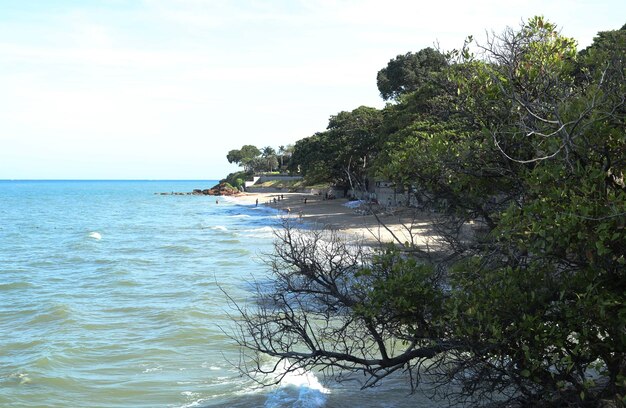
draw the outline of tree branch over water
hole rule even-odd
[[[361,371],[369,377],[362,386],[370,386],[397,370],[413,370],[419,363],[437,356],[461,345],[436,336],[436,331],[429,327],[429,317],[424,315],[417,318],[424,323],[404,329],[399,322],[407,317],[372,298],[372,290],[380,276],[372,271],[381,268],[371,247],[358,244],[349,245],[333,230],[296,230],[286,221],[282,229],[276,232],[275,252],[268,259],[275,280],[270,285],[256,284],[256,305],[247,309],[240,308],[239,332],[235,337],[239,344],[253,353],[253,360],[259,360],[258,353],[276,357],[300,368],[319,369],[330,375]],[[441,291],[438,280],[432,279],[430,290]]]

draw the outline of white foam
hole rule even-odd
[[[222,370],[223,368],[212,364],[212,363],[207,362],[203,362],[201,365],[202,368],[212,370],[210,371],[215,371]]]
[[[217,225],[218,226],[214,226],[210,227],[210,229],[215,230],[223,231],[227,231],[228,230],[225,226]]]
[[[20,385],[25,385],[31,383],[32,381],[30,377],[28,377],[28,374],[24,373],[13,373],[9,375],[8,374],[7,379],[11,382],[13,382]]]
[[[202,404],[208,400],[205,399],[199,399],[195,401],[183,405],[179,407],[182,408],[193,408],[202,406],[199,404]]]
[[[275,227],[267,226],[263,226],[265,227],[260,227],[258,228],[241,230],[241,232],[248,233],[272,233],[275,231]]]
[[[87,235],[91,238],[98,240],[102,239],[102,235],[98,232],[91,232]]]
[[[279,388],[269,394],[264,405],[267,408],[282,407],[289,403],[289,406],[313,408],[322,407],[326,404],[327,399],[327,395],[331,392],[322,385],[314,373],[308,372],[302,369],[297,369],[285,375],[280,384]],[[288,363],[285,363],[285,371]]]
[[[193,402],[198,402],[196,401],[200,398],[200,394],[196,392],[188,391],[183,391],[182,393],[181,391],[181,395],[189,399],[194,399],[195,401]]]
[[[263,239],[272,238],[275,236],[274,233],[274,228],[270,227],[260,227],[262,228],[243,230],[241,231],[245,236],[253,238],[259,238]]]

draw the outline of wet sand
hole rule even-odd
[[[415,215],[413,211],[404,211],[394,210],[378,213],[378,218],[361,209],[355,209],[345,205],[349,201],[345,199],[336,199],[326,200],[323,196],[300,193],[245,193],[232,198],[235,202],[247,205],[254,205],[258,199],[258,205],[265,205],[285,211],[286,216],[298,218],[321,227],[329,227],[360,239],[370,244],[383,243],[399,243],[412,242],[417,245],[435,245],[428,216],[424,214]]]

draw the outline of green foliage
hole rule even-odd
[[[249,189],[252,191],[256,188],[272,188],[283,189],[291,191],[297,191],[300,189],[323,189],[328,188],[327,184],[314,185],[306,184],[303,179],[293,180],[289,180],[275,179],[262,182],[264,183],[257,182],[254,186]]]
[[[378,144],[378,129],[382,120],[382,115],[380,111],[370,107],[362,106],[350,112],[341,112],[331,117],[326,131],[317,133],[311,137],[297,141],[289,165],[290,171],[300,171],[308,183],[334,182],[339,185],[352,187],[364,183],[367,173],[369,163],[377,152]]]
[[[224,179],[220,180],[220,182],[225,182],[237,188],[244,185],[245,180],[252,179],[253,173],[251,172],[242,171],[238,172],[231,173]]]
[[[472,149],[472,160],[451,171],[461,179],[474,172],[475,158],[495,154],[501,158],[486,168],[498,169],[497,191],[478,187],[479,195],[505,198],[508,192],[507,208],[500,208],[490,216],[492,229],[482,248],[475,247],[471,257],[456,265],[451,275],[452,295],[451,309],[456,336],[471,340],[471,364],[493,372],[506,372],[517,391],[529,401],[545,399],[572,399],[579,405],[601,397],[593,381],[595,370],[600,371],[612,385],[625,369],[626,332],[623,301],[626,297],[625,248],[626,191],[614,175],[623,171],[626,144],[623,103],[624,85],[612,81],[623,77],[624,68],[610,69],[606,61],[585,64],[587,76],[577,82],[573,74],[576,61],[572,40],[556,35],[556,27],[540,18],[534,18],[518,32],[503,37],[498,64],[470,63],[470,76],[458,76],[459,95],[485,131],[471,135],[461,150]],[[475,205],[472,191],[467,184],[459,190],[466,204]],[[481,381],[463,374],[465,385]],[[490,135],[492,142],[487,138],[481,141],[480,134]],[[485,168],[486,162],[478,160],[479,168]],[[435,154],[444,161],[448,154]],[[593,45],[587,56],[595,55]],[[567,390],[576,390],[574,398]],[[610,394],[617,390],[610,384]]]
[[[244,145],[240,150],[232,150],[227,154],[227,158],[230,163],[236,163],[244,167],[245,171],[248,172],[255,173],[273,171],[279,167],[278,157],[275,150],[271,147],[264,147],[262,151],[252,145]]]
[[[356,308],[356,313],[361,316],[385,321],[389,326],[397,330],[396,337],[401,339],[413,337],[417,335],[421,337],[430,337],[434,336],[439,327],[443,314],[446,295],[441,283],[440,276],[431,265],[420,263],[415,258],[407,257],[393,247],[389,247],[374,258],[371,267],[363,269],[356,276],[360,278],[360,285],[367,294],[365,301]]]
[[[275,156],[276,154],[276,150],[269,146],[267,146],[263,148],[261,152],[262,156],[268,158],[266,157]]]
[[[600,33],[593,45],[577,55],[574,41],[559,34],[556,26],[537,16],[526,23],[519,31],[509,30],[482,46],[490,60],[479,61],[466,51],[465,59],[444,71],[455,90],[426,83],[384,110],[386,141],[375,165],[379,176],[411,189],[424,206],[439,210],[443,222],[456,226],[475,219],[487,227],[487,232],[466,245],[450,230],[440,229],[448,242],[454,242],[457,261],[449,271],[449,295],[431,299],[445,308],[425,321],[446,321],[447,334],[466,346],[450,360],[458,359],[457,371],[449,367],[446,376],[458,379],[467,394],[512,390],[528,402],[561,399],[580,405],[602,397],[593,376],[598,372],[609,380],[608,394],[624,395],[623,379],[626,368],[626,189],[622,176],[626,168],[625,83],[626,37],[623,31]],[[398,265],[387,265],[381,283],[373,283],[372,310],[387,307],[407,314],[416,309],[415,299],[428,298],[423,284],[404,280],[412,274],[418,277],[427,266],[401,261],[412,273],[397,272]],[[423,313],[401,323],[413,328]]]
[[[241,149],[241,153],[244,158],[253,158],[259,156],[261,153],[258,148],[252,145],[243,145]]]
[[[235,150],[230,150],[227,155],[227,159],[229,163],[239,163],[243,159],[243,155],[242,155],[240,150],[233,149]]]
[[[301,172],[307,182],[313,184],[332,180],[329,163],[332,154],[333,154],[330,141],[326,132],[319,132],[314,135],[297,141],[294,147],[294,151],[290,159],[289,166],[289,170],[295,173]]]
[[[256,147],[252,145],[245,145],[240,149],[230,150],[227,155],[227,160],[231,163],[235,163],[239,165],[243,166],[246,171],[252,170],[254,167],[255,160],[262,152]]]
[[[431,74],[439,71],[443,69],[447,66],[447,61],[444,55],[432,48],[428,47],[416,53],[408,53],[404,55],[399,55],[394,59],[390,60],[387,66],[379,71],[377,77],[377,84],[382,98],[386,100],[397,99],[402,95],[412,92],[419,88],[423,83],[428,81]]]

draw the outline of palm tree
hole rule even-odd
[[[267,146],[262,149],[262,155],[267,161],[267,165],[269,169],[270,172],[273,171],[273,167],[276,165],[277,167],[276,152],[271,146]],[[272,157],[274,160],[274,164],[272,164]]]
[[[278,147],[278,152],[280,156],[280,167],[282,172],[283,164],[284,166],[283,159],[283,155],[285,151],[285,147],[286,146],[282,145]]]

